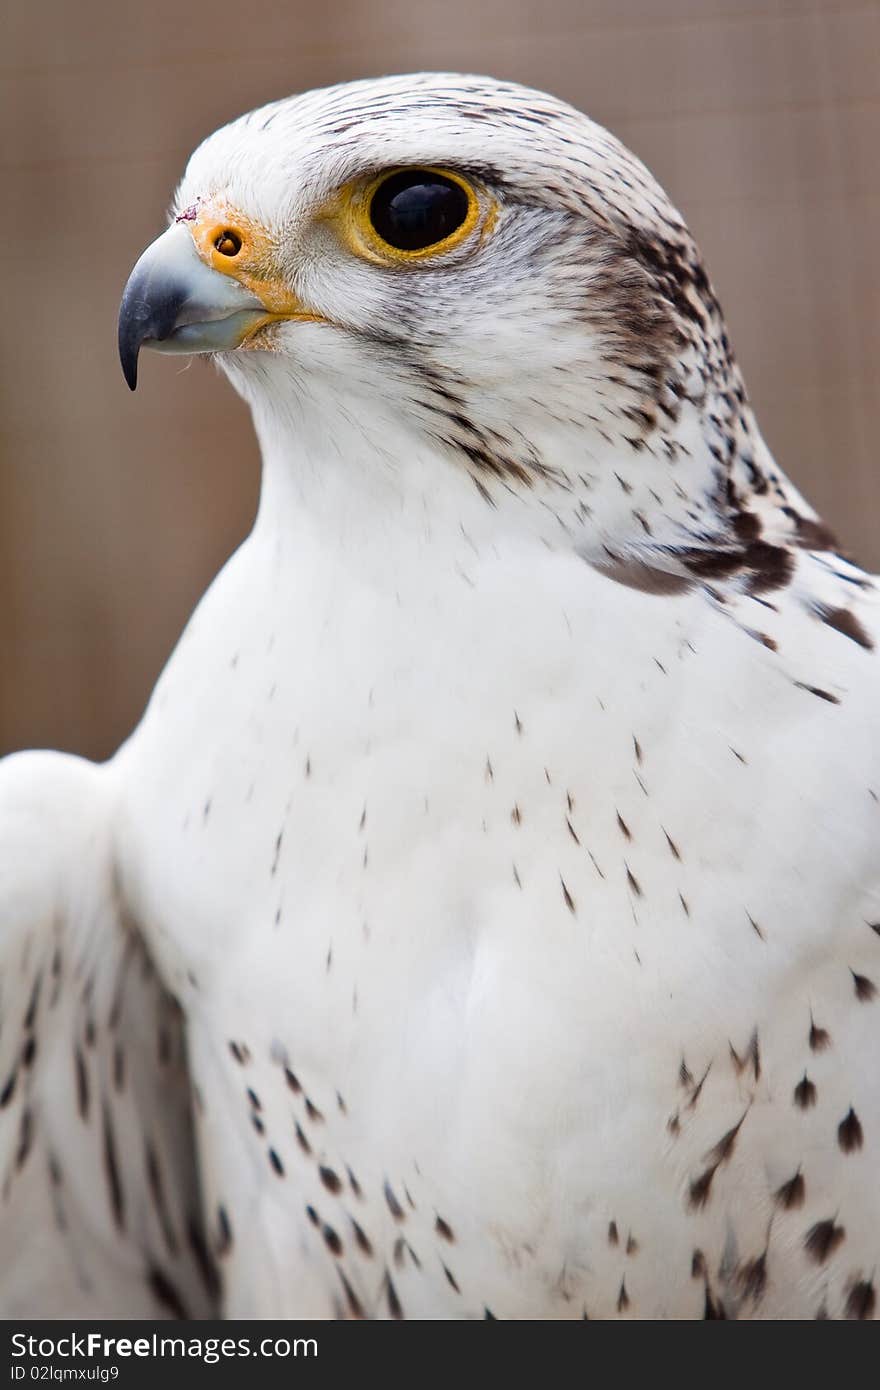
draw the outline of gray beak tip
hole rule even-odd
[[[132,392],[136,389],[139,351],[145,341],[165,338],[172,330],[183,294],[173,286],[162,285],[158,291],[144,272],[136,267],[126,286],[119,313],[118,328],[118,345],[120,361],[124,378]]]
[[[124,332],[122,323],[120,324],[119,339],[119,353],[122,370],[125,381],[132,392],[136,391],[137,383],[138,345],[130,341],[128,335]]]

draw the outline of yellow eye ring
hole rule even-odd
[[[253,239],[252,230],[244,218],[236,217],[232,220],[216,220],[214,215],[195,219],[191,225],[192,235],[199,253],[206,264],[222,273],[240,277],[243,267],[250,264],[253,258]]]
[[[478,225],[481,214],[480,200],[473,186],[457,172],[432,166],[388,168],[365,184],[349,190],[344,219],[344,230],[354,250],[378,264],[419,262],[448,254],[466,240]],[[388,235],[393,235],[399,244],[393,244]]]

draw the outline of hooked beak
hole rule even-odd
[[[119,316],[118,333],[119,352],[123,373],[131,390],[136,390],[138,354],[142,346],[165,352],[184,353],[217,352],[237,347],[260,326],[281,316],[268,309],[263,301],[234,278],[211,269],[199,256],[187,223],[178,220],[153,242],[137,261],[124,290]]]

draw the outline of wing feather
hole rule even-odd
[[[126,912],[116,884],[108,832],[113,812],[113,771],[58,754],[28,753],[4,760],[0,778],[0,1243],[20,1254],[0,1272],[0,1316],[10,1317],[209,1317],[216,1307],[216,1278],[204,1245],[184,1033],[180,1010],[154,968],[137,925]]]

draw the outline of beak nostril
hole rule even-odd
[[[234,257],[241,251],[242,240],[238,233],[231,229],[224,229],[216,238],[214,242],[215,249],[223,256]]]

